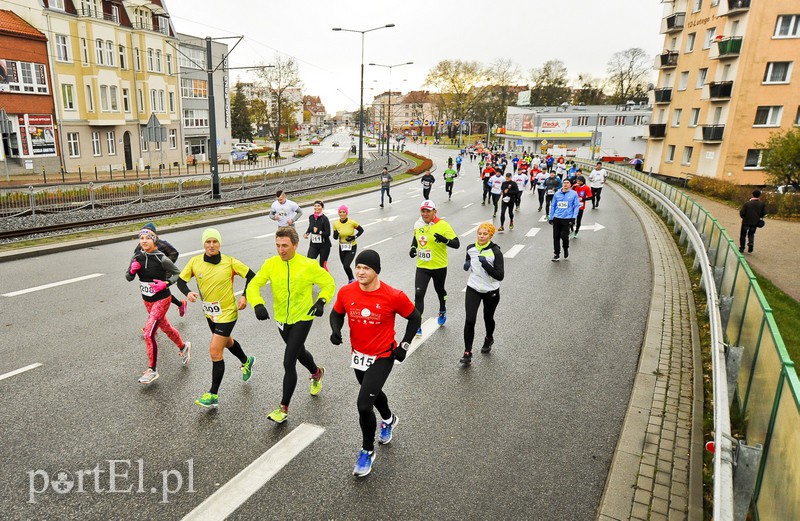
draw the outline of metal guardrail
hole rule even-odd
[[[606,166],[612,178],[627,186],[658,209],[674,225],[689,253],[695,253],[695,267],[701,269],[703,286],[706,291],[710,323],[713,371],[714,436],[715,440],[713,517],[716,521],[746,518],[748,507],[757,519],[779,520],[800,519],[800,384],[794,364],[789,357],[770,308],[751,269],[735,243],[715,218],[682,190],[626,166]],[[752,483],[740,476],[735,460],[738,454],[739,466],[744,468],[741,453],[735,453],[730,432],[729,403],[736,399],[743,415],[747,418],[746,445],[738,443],[738,449],[763,446],[759,460],[755,459]],[[730,357],[738,350],[741,360]]]

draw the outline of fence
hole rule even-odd
[[[793,362],[789,357],[770,308],[751,269],[735,243],[715,218],[682,190],[628,167],[606,167],[612,178],[628,186],[666,213],[669,205],[679,210],[695,230],[687,230],[677,219],[675,232],[681,230],[681,243],[692,245],[688,235],[697,231],[705,251],[697,251],[695,266],[710,269],[714,288],[710,295],[718,294],[720,299],[709,299],[709,315],[721,317],[720,329],[725,342],[721,347],[714,339],[714,323],[712,319],[712,346],[715,419],[714,520],[732,519],[734,498],[727,477],[730,473],[731,455],[728,451],[730,426],[727,414],[728,400],[734,399],[747,419],[746,444],[752,446],[761,444],[763,448],[750,507],[755,519],[774,520],[800,519],[800,383]],[[740,346],[743,350],[738,373],[728,378],[724,356],[731,346]],[[736,519],[744,519],[743,512],[736,511]],[[733,384],[728,397],[727,379]]]

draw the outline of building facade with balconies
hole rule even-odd
[[[653,94],[654,112],[649,128],[645,167],[661,175],[680,178],[701,175],[730,181],[739,184],[760,185],[765,183],[765,173],[761,167],[762,146],[773,132],[800,125],[800,71],[794,71],[794,63],[800,61],[800,12],[796,0],[665,0],[661,31],[664,35],[664,52],[656,57],[655,67],[660,74]]]

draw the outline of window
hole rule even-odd
[[[701,10],[702,6],[702,0],[693,0],[693,7],[692,12],[697,12]]]
[[[69,62],[70,58],[68,50],[67,37],[64,35],[56,34],[54,39],[55,41],[56,53],[56,57],[57,61],[64,62]]]
[[[141,113],[144,112],[144,99],[143,90],[141,89],[137,89],[137,98],[138,100],[137,113]]]
[[[106,49],[107,65],[114,67],[114,61],[115,57],[114,48],[114,43],[111,41],[106,41]]]
[[[700,112],[700,108],[693,108],[691,109],[689,125],[691,127],[695,127],[697,126],[699,122]]]
[[[51,0],[49,3],[49,7],[52,9],[64,10],[64,0]]]
[[[683,149],[682,161],[681,164],[685,166],[687,166],[691,164],[692,157],[693,153],[693,147],[687,146]]]
[[[147,70],[151,72],[155,71],[154,66],[154,50],[148,47],[147,52]]]
[[[205,61],[205,53],[203,50],[195,48],[182,46],[178,55],[179,66],[186,68],[203,70],[206,68]]]
[[[150,94],[150,111],[152,112],[156,112],[157,110],[157,92],[155,89],[151,89]]]
[[[696,37],[696,32],[695,34],[694,32],[687,35],[686,47],[685,48],[685,53],[691,53],[693,50],[695,45]]]
[[[44,64],[14,61],[6,59],[7,76],[6,82],[9,91],[21,93],[44,94],[49,94],[46,72]]]
[[[100,132],[92,132],[92,146],[93,156],[97,157],[101,155],[102,153],[101,149]]]
[[[117,86],[110,86],[109,90],[110,104],[110,110],[113,112],[119,112],[118,103],[118,90]]]
[[[67,137],[69,156],[72,157],[80,157],[79,133],[67,133]]]
[[[203,80],[181,79],[181,97],[186,98],[200,98],[204,99],[207,98],[207,80]]]
[[[183,111],[184,115],[184,127],[190,128],[191,127],[208,127],[208,109],[196,109],[192,110],[188,109]]]
[[[589,117],[587,116],[581,116],[577,118],[577,125],[580,126],[588,126]]]
[[[155,70],[158,72],[162,72],[162,54],[161,50],[156,50],[155,53]]]
[[[90,112],[94,112],[93,94],[92,87],[91,85],[86,85],[86,91],[87,111]]]
[[[682,71],[679,78],[678,89],[679,91],[683,91],[687,89],[689,75],[689,71]]]
[[[607,116],[598,116],[598,126],[606,126],[607,124]]]
[[[123,87],[122,92],[122,100],[123,110],[126,114],[131,112],[130,105],[130,100],[129,89]]]
[[[759,149],[748,149],[746,155],[744,168],[761,168],[761,162],[763,154],[763,150]]]
[[[647,116],[640,115],[633,117],[633,125],[641,125],[646,124],[646,120]]]
[[[169,139],[170,149],[174,149],[173,150],[177,148],[177,130],[175,129],[169,129]]]
[[[103,50],[103,41],[99,39],[95,40],[96,61],[97,65],[104,65],[105,63],[104,55]]]
[[[63,84],[61,87],[62,92],[62,96],[63,106],[65,110],[75,110],[74,91],[74,86],[70,84]]]
[[[668,145],[667,148],[667,156],[665,161],[669,163],[671,163],[674,161],[676,146],[674,145]]]
[[[166,55],[166,73],[172,75],[173,73],[173,67],[172,54],[168,53]]]
[[[158,112],[164,113],[165,112],[165,91],[163,90],[159,90],[158,93]]]
[[[82,61],[82,65],[89,65],[89,57],[88,44],[86,38],[80,38]]]
[[[780,121],[782,113],[782,106],[759,106],[757,109],[754,122],[754,126],[776,127],[780,125]]]
[[[159,141],[155,141],[154,144],[154,150],[157,151],[161,151],[161,142]]]
[[[137,72],[141,70],[141,61],[140,52],[139,48],[134,48],[134,68]]]
[[[175,93],[173,92],[169,92],[169,112],[171,113],[175,113]]]
[[[674,110],[673,121],[672,126],[675,127],[679,127],[682,114],[682,109],[679,108]]]
[[[706,30],[704,42],[703,47],[703,49],[706,49],[710,48],[713,41],[715,37],[716,32],[716,28],[711,28]]]
[[[107,131],[107,137],[108,155],[112,156],[116,154],[116,146],[115,131]]]
[[[800,126],[800,106],[798,106],[798,108],[794,122],[795,127],[796,126]]]
[[[145,133],[141,131],[141,151],[144,152],[148,152],[148,142],[146,139]]]
[[[705,85],[707,78],[708,69],[706,68],[702,68],[698,70],[698,73],[696,87],[697,89],[701,89]]]
[[[719,5],[719,1],[721,0],[711,0],[710,5],[711,7],[715,7]]]
[[[119,7],[116,5],[112,4],[111,9],[111,16],[113,21],[117,23],[119,23]]]
[[[104,85],[100,85],[100,92],[101,112],[109,112],[108,93],[108,86]]]
[[[615,116],[614,125],[620,126],[625,124],[625,116]]]
[[[800,14],[796,15],[782,15],[778,17],[774,33],[774,38],[795,38],[800,37]]]
[[[120,68],[122,69],[126,69],[126,50],[124,46],[119,44],[118,48],[119,54],[119,60]]]
[[[789,79],[791,74],[792,62],[768,62],[763,81],[765,83],[789,83]]]

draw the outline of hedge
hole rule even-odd
[[[433,165],[432,160],[426,157],[416,154],[412,152],[406,151],[405,153],[423,162],[414,167],[407,170],[406,173],[411,174],[420,174],[425,172],[431,169]]]
[[[688,188],[703,195],[731,202],[736,206],[740,206],[752,197],[752,191],[760,187],[733,184],[727,181],[700,176],[695,176],[688,180]],[[782,194],[762,190],[762,199],[766,204],[767,215],[787,218],[795,218],[800,217],[800,194]]]

